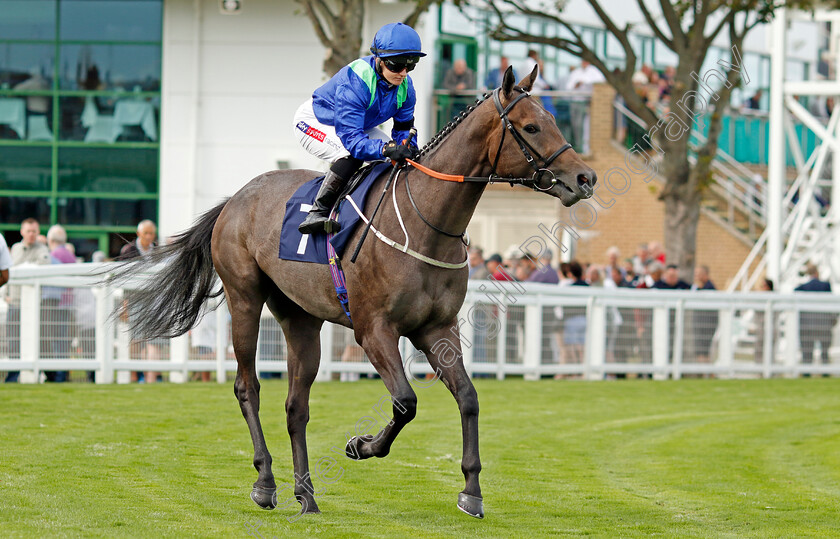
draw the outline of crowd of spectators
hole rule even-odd
[[[667,263],[662,245],[656,241],[638,246],[633,256],[622,259],[619,249],[615,247],[608,248],[603,264],[584,263],[574,260],[553,265],[550,253],[538,258],[526,253],[515,256],[490,255],[485,259],[481,248],[472,248],[470,252],[470,278],[504,281],[535,282],[565,286],[667,290],[684,290],[707,291],[716,289],[708,265],[697,265],[692,283],[681,280],[678,267]],[[652,362],[652,311],[648,308],[624,308],[612,307],[607,310],[607,362],[625,362],[633,358],[644,363]],[[555,363],[581,363],[583,359],[586,330],[586,308],[578,306],[566,306],[553,309],[554,320],[544,320],[544,327],[551,328]],[[691,310],[686,312],[683,348],[698,364],[711,362],[713,339],[719,323],[717,310]],[[805,313],[803,322],[802,347],[809,363],[814,341],[822,341],[824,355],[831,341],[827,337],[834,320],[815,322]],[[812,274],[813,279],[800,290],[825,290],[828,283],[818,282],[818,275]],[[675,310],[670,310],[670,335],[674,338]],[[766,280],[762,290],[772,290],[772,282]],[[672,340],[670,344],[671,350],[677,344]],[[757,321],[760,327],[763,322],[763,318]],[[808,271],[816,271],[810,265]]]
[[[668,66],[660,71],[654,70],[652,66],[648,64],[643,64],[639,70],[633,74],[632,81],[637,94],[638,94],[649,108],[656,108],[660,106],[668,106],[670,102],[671,91],[675,82],[676,70],[673,66]]]
[[[582,263],[576,260],[555,264],[550,250],[536,256],[513,249],[506,256],[496,253],[485,258],[481,248],[471,248],[469,255],[469,279],[539,283],[561,286],[674,290],[715,290],[708,265],[697,265],[692,283],[682,280],[677,266],[666,263],[665,253],[660,242],[638,244],[634,255],[623,259],[617,246],[606,251],[603,263]],[[5,286],[11,266],[56,264],[80,262],[63,226],[53,225],[43,237],[37,220],[30,218],[21,222],[21,240],[9,248],[0,234],[0,295],[6,304],[4,357],[20,357],[21,286]],[[40,358],[93,357],[95,337],[95,299],[90,289],[43,286],[41,290]],[[647,363],[651,361],[651,309],[611,307],[607,314],[607,362],[624,362],[631,353]],[[560,363],[583,362],[586,329],[586,307],[566,306],[554,310],[555,359]],[[800,321],[803,362],[810,363],[814,355],[825,364],[836,316],[803,312]],[[713,338],[718,325],[718,312],[714,310],[695,310],[685,322],[691,325],[689,346],[696,362],[710,362]],[[125,259],[147,255],[155,246],[157,232],[153,221],[145,220],[138,225],[136,239],[123,247],[119,258]],[[215,357],[215,317],[210,316],[192,332],[194,351],[197,358],[211,360]],[[162,350],[168,343],[143,341],[131,338],[132,358],[159,359],[166,355]],[[796,290],[812,292],[830,292],[830,284],[820,280],[816,266],[809,264],[805,271],[810,280]],[[133,381],[153,382],[160,379],[160,372],[134,373]],[[61,382],[69,380],[67,371],[46,371],[46,381]],[[130,293],[123,304],[123,322],[129,321],[132,313]],[[5,382],[18,382],[19,372],[7,372]],[[96,252],[91,259],[95,262],[104,261],[104,252]],[[773,291],[773,283],[765,280],[761,290]],[[756,348],[756,358],[763,354],[763,341]],[[210,372],[198,374],[198,379],[209,381]],[[671,335],[673,339],[674,311],[670,310]],[[764,324],[763,314],[755,319],[759,328]]]
[[[21,356],[21,285],[7,285],[10,268],[41,265],[92,262],[102,262],[109,260],[102,251],[94,251],[88,260],[76,255],[74,244],[68,241],[66,229],[58,224],[51,226],[44,237],[41,233],[41,224],[33,217],[22,221],[20,231],[21,240],[9,247],[0,233],[0,313],[5,310],[5,315],[0,314],[0,357],[15,359]],[[96,300],[91,288],[42,286],[40,292],[39,358],[44,359],[95,358]],[[156,246],[157,228],[152,220],[143,220],[138,224],[136,240],[124,244],[116,260],[124,260],[148,254]],[[194,331],[193,343],[196,359],[213,359],[215,347],[215,317],[209,315]],[[145,342],[131,336],[130,341],[130,357],[137,359],[159,359],[165,355],[163,350],[169,344],[162,341]],[[162,374],[155,372],[132,372],[131,381],[150,383],[162,379]],[[65,382],[70,380],[68,371],[43,371],[45,382]],[[131,315],[131,294],[127,293],[121,312],[120,320],[127,323]],[[18,382],[20,377],[19,371],[8,371],[4,382]],[[209,371],[197,374],[200,380],[210,380]],[[94,371],[85,373],[89,381],[94,381]]]

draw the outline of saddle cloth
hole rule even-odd
[[[327,252],[327,234],[308,235],[299,233],[298,226],[302,223],[313,203],[323,178],[322,175],[302,185],[286,203],[286,210],[281,231],[279,254],[280,259],[323,264],[329,264]],[[345,197],[350,196],[359,208],[363,208],[369,192],[376,178],[392,165],[382,162],[366,168],[366,175],[352,186],[349,193],[341,197],[337,209],[338,219],[341,229],[330,241],[338,256],[342,257],[355,228],[362,221],[356,211],[346,202]]]

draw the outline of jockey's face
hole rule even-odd
[[[391,84],[395,86],[399,86],[408,75],[408,69],[404,67],[400,72],[394,72],[390,70],[387,66],[381,59],[377,59],[377,61],[381,67],[381,72],[384,78]]]

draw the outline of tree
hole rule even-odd
[[[361,56],[363,41],[362,30],[367,0],[295,0],[302,8],[312,24],[316,34],[326,50],[326,56],[323,65],[324,72],[330,77],[346,65]],[[432,5],[443,0],[411,0],[412,10],[402,22],[413,27],[421,15]]]
[[[638,59],[629,39],[631,25],[619,26],[597,0],[587,0],[608,33],[618,41],[625,54],[624,65],[613,70],[589,47],[580,33],[562,17],[562,1],[553,9],[524,0],[487,0],[499,19],[490,36],[501,41],[517,41],[549,45],[574,55],[598,68],[623,99],[628,108],[648,124],[653,141],[652,146],[663,155],[658,171],[666,181],[659,198],[665,203],[664,237],[668,260],[678,264],[682,278],[692,279],[695,262],[696,240],[702,191],[712,180],[712,161],[717,150],[724,106],[730,101],[731,91],[740,85],[742,73],[741,52],[745,35],[758,24],[769,21],[775,9],[783,4],[753,0],[658,0],[660,13],[652,12],[645,0],[636,0],[645,22],[654,36],[677,55],[679,61],[672,90],[670,110],[666,115],[647,107],[635,90],[632,80]],[[712,88],[699,76],[709,49],[716,38],[726,32],[732,45],[729,66],[722,64],[719,88]],[[517,27],[513,18],[504,16],[510,11],[554,21],[569,33],[570,37],[550,37],[529,33]],[[710,111],[708,141],[696,150],[696,163],[692,166],[689,160],[689,134],[696,115],[704,105],[719,104]],[[664,136],[670,126],[670,135]]]

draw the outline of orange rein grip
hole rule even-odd
[[[464,182],[464,175],[454,175],[437,172],[409,159],[405,159],[408,163],[422,172],[429,176],[441,180],[462,183]]]

